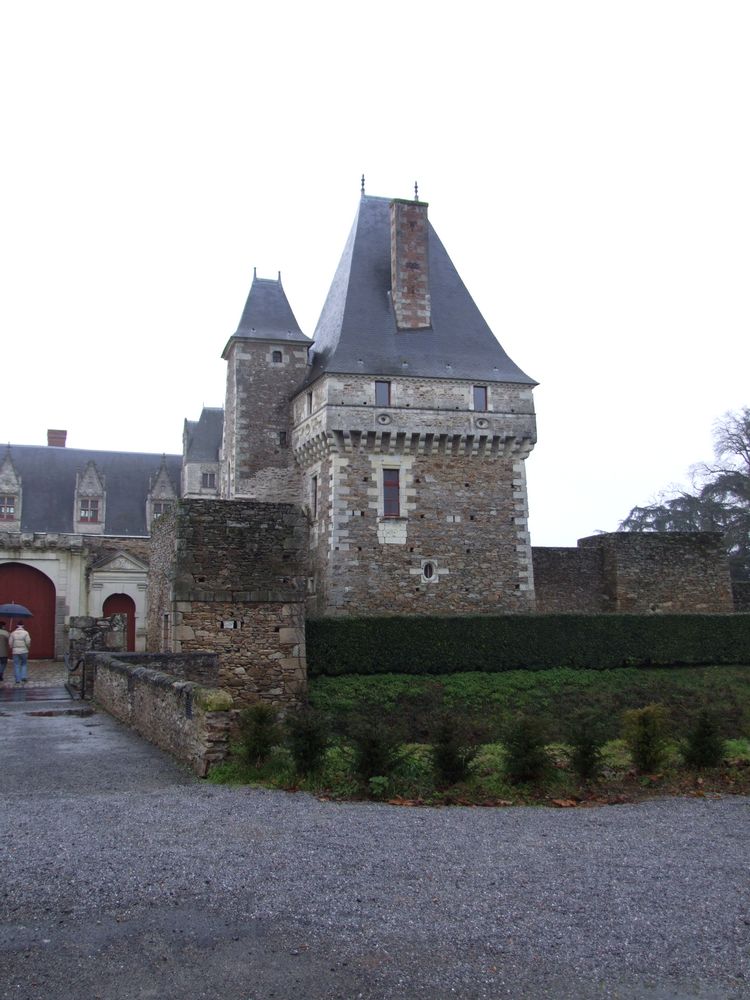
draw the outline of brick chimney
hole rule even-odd
[[[429,279],[427,203],[395,199],[390,204],[391,255],[391,283],[393,304],[398,328],[406,330],[424,329],[431,325],[431,312]]]
[[[59,447],[64,448],[66,445],[67,430],[47,429],[47,444],[51,447]]]

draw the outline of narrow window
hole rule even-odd
[[[91,523],[99,523],[99,499],[80,499],[79,521]]]
[[[215,489],[216,481],[215,477],[215,473],[211,472],[203,472],[201,476],[201,487],[206,488]]]
[[[313,394],[311,391],[307,393],[307,414],[308,416],[312,414],[313,404]]]
[[[153,504],[152,511],[153,517],[157,517],[162,515],[168,512],[171,506],[170,502],[158,501],[154,501]]]
[[[487,386],[475,386],[473,388],[473,409],[476,411],[487,411]]]
[[[429,580],[433,578],[434,574],[434,564],[430,562],[426,562],[423,567],[422,572],[423,576],[425,580]]]
[[[313,520],[317,519],[318,513],[318,475],[311,476],[311,508]]]
[[[0,520],[11,520],[15,519],[16,513],[16,497],[9,495],[2,495],[0,498]]]
[[[273,350],[272,353],[272,362],[278,364],[282,363],[283,359],[282,352],[281,350]]]
[[[279,446],[283,448],[287,446],[287,431],[279,431],[278,436],[278,442]]]
[[[399,469],[383,469],[383,509],[384,517],[389,518],[396,518],[400,516],[400,498],[399,475]]]
[[[391,405],[391,381],[375,381],[375,402],[377,406],[382,406],[386,407]]]

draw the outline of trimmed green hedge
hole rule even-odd
[[[445,674],[469,671],[495,672],[523,668],[532,670],[566,666],[581,669],[602,669],[626,666],[750,663],[750,615],[587,615],[561,614],[446,618],[409,617],[308,620],[307,625],[307,659],[310,676],[393,673],[416,674]]]

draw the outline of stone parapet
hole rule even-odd
[[[184,680],[164,671],[151,669],[108,654],[92,652],[86,655],[86,668],[94,675],[94,700],[105,710],[132,728],[145,738],[192,768],[197,775],[204,777],[211,767],[223,760],[228,752],[231,721],[232,698],[225,692]],[[162,658],[162,665],[169,666],[169,658]]]

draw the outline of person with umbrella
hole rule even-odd
[[[3,680],[4,672],[7,665],[9,650],[9,634],[4,621],[0,621],[0,684]]]
[[[25,684],[28,679],[29,661],[29,651],[31,647],[31,637],[20,621],[10,634],[8,641],[8,647],[13,656],[13,673],[17,684]],[[15,618],[32,618],[31,612],[21,604],[0,604],[0,614],[11,615]]]

